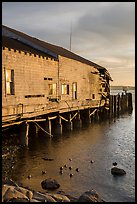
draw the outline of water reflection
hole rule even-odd
[[[114,120],[91,124],[88,127],[84,127],[80,130],[76,130],[69,133],[65,133],[61,136],[56,136],[52,138],[47,138],[40,134],[38,138],[33,136],[30,138],[29,149],[22,149],[18,156],[18,163],[13,173],[13,178],[16,180],[21,182],[25,185],[42,192],[45,192],[41,187],[41,181],[50,177],[58,180],[61,186],[59,190],[63,190],[67,193],[76,196],[78,196],[85,191],[94,188],[102,195],[105,200],[111,202],[126,201],[130,202],[134,201],[135,197],[135,146],[135,114],[134,111],[130,115],[126,114]],[[112,162],[118,162],[118,166],[124,168],[128,174],[122,177],[115,177],[111,175]],[[60,167],[65,165],[66,163],[68,168],[64,168],[62,176],[60,173]],[[44,157],[49,158],[53,158],[53,161],[48,161],[41,159]],[[32,179],[27,179],[28,175],[32,175]],[[70,178],[70,172],[71,172],[75,175]],[[68,166],[72,166],[72,170],[69,170]],[[43,175],[42,172],[46,170],[47,173]],[[74,171],[79,167],[79,172]],[[95,161],[91,164],[90,160],[94,160]],[[68,160],[72,157],[72,161]]]

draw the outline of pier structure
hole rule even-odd
[[[87,107],[80,110],[79,109],[65,112],[66,111],[60,111],[42,115],[40,115],[37,117],[33,117],[29,119],[27,118],[23,118],[22,121],[16,121],[11,125],[19,126],[19,130],[20,144],[28,146],[29,142],[29,135],[31,135],[33,130],[33,136],[37,136],[40,131],[42,132],[43,136],[51,137],[56,136],[60,136],[63,132],[68,131],[72,131],[75,129],[80,129],[83,125],[88,124],[89,125],[95,122],[99,122],[103,120],[114,118],[128,112],[131,112],[133,108],[132,105],[132,94],[130,93],[125,93],[127,94],[122,93],[120,96],[120,94],[114,95],[110,95],[110,101],[109,105],[106,106],[106,105],[98,107],[99,106],[93,107]],[[10,124],[5,124],[4,128],[10,127],[11,128]]]
[[[43,135],[51,137],[55,135],[61,135],[63,131],[71,131],[74,129],[80,129],[82,125],[100,121],[111,117],[116,117],[118,113],[123,113],[132,106],[132,95],[128,93],[120,96],[110,96],[110,81],[113,81],[107,69],[64,48],[35,38],[26,34],[3,25],[2,28],[2,130],[5,131],[10,128],[17,129],[20,139],[21,144],[28,145],[29,141],[29,135],[38,136],[41,131]]]
[[[120,94],[114,95],[110,95],[109,113],[110,118],[113,117],[119,116],[120,115],[126,112],[129,112],[133,110],[132,99],[132,93],[124,93],[122,92],[121,96]]]

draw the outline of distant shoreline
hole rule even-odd
[[[129,90],[135,90],[135,87],[133,86],[110,86],[110,89],[113,90],[119,90],[117,89],[122,90],[124,89]]]

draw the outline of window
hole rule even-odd
[[[73,82],[72,85],[72,97],[73,99],[77,99],[77,82]]]
[[[44,80],[52,80],[52,78],[50,78],[44,77]]]
[[[95,94],[92,94],[92,99],[95,99]]]
[[[67,84],[62,84],[62,88],[61,93],[64,94],[68,94],[69,96],[69,85]]]
[[[55,84],[49,84],[49,95],[56,95],[57,89],[57,85]]]
[[[9,95],[14,95],[14,70],[12,70],[6,69],[6,94]]]

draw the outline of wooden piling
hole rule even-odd
[[[103,107],[101,107],[99,113],[99,120],[102,121],[108,118],[108,114],[107,116],[109,110],[106,110],[105,106]]]
[[[122,93],[122,98],[121,105],[122,113],[126,112],[128,107],[128,104],[127,95],[124,95],[124,93]]]
[[[128,109],[128,96],[126,92],[125,97],[125,111],[129,110]]]
[[[109,119],[110,118],[109,111],[109,107],[104,107],[103,114],[104,112],[104,119]]]
[[[52,127],[51,127],[51,120],[48,119],[44,122],[44,126],[43,127],[45,131],[47,131],[45,132],[45,135],[52,135]],[[48,132],[46,133],[46,132]],[[44,133],[43,134],[44,134]],[[48,134],[47,134],[48,133]]]
[[[82,121],[80,117],[80,111],[78,111],[78,114],[76,116],[73,120],[73,127],[77,129],[80,129],[82,126]]]
[[[96,119],[98,123],[99,121],[99,108],[96,112]]]
[[[109,102],[109,116],[110,118],[113,117],[113,111],[114,99],[114,95],[110,95],[110,96],[109,100],[110,98]]]
[[[66,115],[67,120],[64,125],[64,129],[68,131],[72,131],[73,129],[73,123],[71,119],[72,119],[72,115],[69,111]]]
[[[122,93],[120,96],[120,94],[116,95],[111,95],[110,98],[109,110],[110,118],[114,116],[114,117],[119,116],[119,115],[124,113],[128,111],[129,109],[132,110],[132,93],[125,93],[127,94]]]
[[[81,116],[82,124],[87,125],[91,123],[90,110],[90,108],[86,109],[85,109],[81,111]]]
[[[65,127],[67,131],[72,131],[73,129],[73,125],[72,121],[68,121],[70,122],[67,122]]]
[[[57,121],[55,129],[55,134],[60,135],[62,134],[62,126],[61,119],[58,115],[57,120]]]
[[[26,146],[28,146],[28,138],[29,128],[29,124],[27,122],[23,122],[20,126],[20,144]]]
[[[66,127],[68,131],[72,131],[73,129],[73,122],[71,120],[71,113],[68,113],[68,121],[66,125]]]
[[[118,96],[114,95],[114,117],[116,117],[117,113],[117,97]]]
[[[117,97],[117,115],[119,116],[121,110],[120,101],[120,94],[118,94]]]
[[[128,100],[127,98],[128,102],[128,110],[132,110],[133,109],[132,102],[132,93],[127,93],[127,96]]]
[[[90,110],[90,109],[89,107],[86,111],[86,123],[89,124],[91,123]]]

